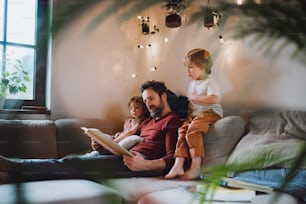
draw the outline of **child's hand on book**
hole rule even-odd
[[[97,142],[93,139],[91,139],[91,148],[94,150],[99,151],[97,152],[101,153],[105,151],[104,147]]]

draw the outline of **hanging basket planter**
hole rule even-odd
[[[220,13],[215,9],[213,9],[210,7],[209,0],[205,11],[204,12],[204,27],[205,27],[209,29],[213,27],[218,26],[220,21],[221,17]]]

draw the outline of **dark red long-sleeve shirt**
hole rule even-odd
[[[181,120],[177,115],[173,113],[169,113],[164,117],[158,120],[151,118],[146,119],[140,126],[138,134],[144,138],[144,142],[140,142],[133,147],[132,150],[143,154],[147,156],[150,160],[162,158],[166,163],[166,168],[167,170],[171,168],[173,164],[174,160],[174,154],[176,146],[178,135],[178,129],[181,125]]]

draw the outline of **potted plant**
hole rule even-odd
[[[20,92],[24,93],[27,91],[27,87],[26,82],[30,82],[30,79],[29,74],[26,70],[21,60],[17,59],[13,60],[11,60],[7,58],[6,60],[7,64],[6,71],[1,72],[0,81],[0,109],[3,109],[4,103],[7,96],[7,94],[12,94],[14,95]]]
[[[204,14],[204,27],[205,27],[209,29],[215,26],[219,25],[220,22],[219,22],[221,18],[221,14],[215,9],[213,9],[209,7],[208,6]]]

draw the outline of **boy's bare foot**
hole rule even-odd
[[[175,167],[171,169],[169,173],[165,175],[165,179],[172,179],[176,177],[183,176],[184,174],[184,169],[182,168],[175,168]]]
[[[175,162],[173,166],[169,172],[169,173],[165,175],[165,179],[172,179],[176,177],[181,176],[184,174],[184,169],[183,167],[185,159],[184,157],[176,157]]]
[[[191,180],[198,179],[200,177],[201,173],[201,169],[199,168],[191,168],[185,172],[181,177],[182,179],[187,180]]]

